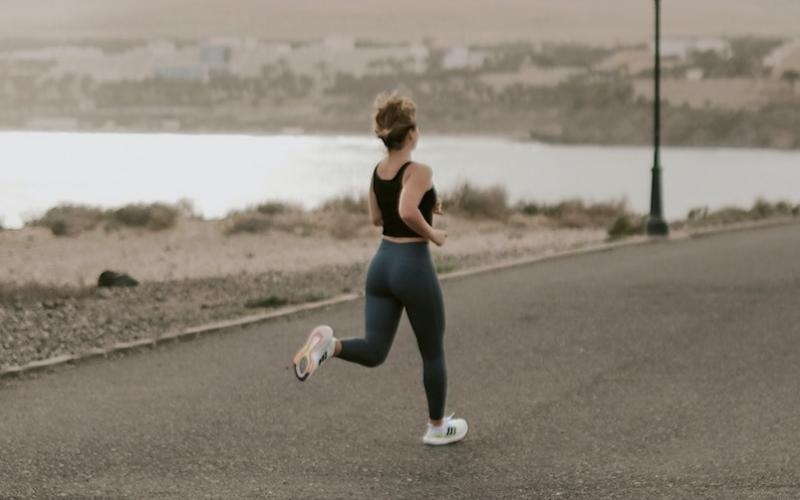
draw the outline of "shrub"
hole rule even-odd
[[[319,210],[331,212],[342,212],[352,214],[366,214],[369,209],[369,201],[365,195],[353,196],[355,195],[342,195],[325,201],[319,208]]]
[[[721,223],[723,224],[739,222],[749,220],[752,218],[752,213],[748,210],[736,207],[725,207],[715,211],[706,213],[703,218],[699,219],[699,222],[706,223]]]
[[[9,305],[21,302],[50,302],[84,298],[90,296],[95,293],[95,287],[83,287],[56,285],[48,285],[32,282],[21,284],[4,282],[0,282],[0,305]]]
[[[109,211],[109,227],[121,226],[145,228],[153,230],[161,230],[170,228],[174,226],[179,213],[179,208],[161,203],[154,203],[152,204],[132,204],[124,206],[118,209]]]
[[[28,223],[28,225],[48,227],[55,236],[69,236],[93,229],[102,222],[106,222],[106,229],[115,229],[121,227],[141,227],[153,230],[161,230],[173,227],[179,215],[193,212],[189,201],[183,201],[174,206],[162,203],[144,204],[130,204],[117,209],[104,210],[100,208],[84,205],[62,204],[48,210],[43,216]]]
[[[521,202],[517,204],[516,209],[517,211],[526,215],[532,216],[541,215],[543,214],[543,205],[533,202]]]
[[[319,227],[327,231],[329,235],[337,239],[350,239],[358,236],[362,229],[369,226],[369,221],[367,216],[369,209],[369,201],[366,195],[340,195],[326,201],[316,209],[312,215],[314,223]]]
[[[780,201],[773,203],[761,199],[757,199],[749,210],[736,207],[724,207],[718,210],[710,211],[707,207],[695,208],[689,211],[687,218],[687,222],[698,225],[725,224],[764,219],[775,216],[795,216],[800,215],[800,205],[794,206],[785,201]]]
[[[604,202],[586,205],[582,200],[572,199],[550,205],[546,204],[538,204],[534,202],[522,202],[517,205],[516,210],[527,215],[541,215],[553,220],[558,226],[571,228],[600,227],[606,226],[619,217],[628,213],[626,201]]]
[[[182,198],[176,203],[175,203],[174,207],[177,211],[179,216],[186,218],[192,218],[199,217],[196,211],[194,206],[194,202],[190,199],[186,198]]]
[[[766,218],[774,215],[775,211],[775,207],[768,202],[762,199],[757,199],[754,203],[751,209],[751,213],[754,218]]]
[[[297,302],[301,303],[308,302],[315,302],[327,299],[327,298],[331,297],[331,293],[325,290],[313,288],[303,292],[298,298]]]
[[[504,220],[509,216],[508,198],[506,190],[501,186],[492,186],[484,188],[475,187],[466,181],[451,192],[445,194],[442,199],[447,211],[473,218],[482,218]]]
[[[282,297],[273,294],[257,299],[250,300],[245,303],[245,308],[267,308],[283,306],[288,304],[289,300],[283,297]]]
[[[358,236],[361,229],[367,226],[368,221],[364,214],[357,215],[353,214],[342,214],[328,220],[327,226],[330,235],[337,239],[350,239]]]
[[[75,235],[84,231],[93,229],[104,219],[104,213],[101,209],[84,205],[61,204],[55,207],[50,208],[43,216],[28,223],[29,225],[49,228],[54,236],[68,236]]]
[[[645,230],[646,218],[642,216],[633,216],[629,214],[624,214],[616,217],[607,230],[608,238],[611,240],[617,240],[629,236],[643,234]]]
[[[792,206],[788,201],[782,200],[776,202],[771,205],[769,203],[762,200],[757,200],[756,203],[761,210],[765,210],[770,215],[774,215],[789,216],[793,215],[798,206]],[[767,208],[764,208],[765,204]]]
[[[690,209],[687,215],[687,222],[693,222],[708,217],[709,213],[708,207],[697,207]]]
[[[271,308],[294,304],[320,301],[328,298],[332,296],[331,292],[327,290],[312,287],[298,290],[285,296],[273,294],[269,294],[259,298],[250,300],[245,303],[245,308]]]
[[[230,223],[225,230],[225,234],[230,235],[241,233],[263,233],[271,230],[274,226],[272,219],[269,217],[257,212],[247,212],[234,214]]]
[[[266,215],[273,215],[294,212],[299,212],[303,210],[300,207],[294,204],[276,201],[270,201],[259,204],[255,208],[256,212]]]

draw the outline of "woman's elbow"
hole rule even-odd
[[[399,215],[403,222],[407,224],[409,221],[413,221],[415,218],[418,212],[418,210],[405,210],[401,209],[400,211],[399,209]]]

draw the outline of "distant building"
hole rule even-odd
[[[442,63],[443,69],[457,69],[480,68],[486,59],[486,55],[481,52],[471,51],[468,47],[462,46],[455,46],[448,49],[445,53]]]
[[[227,69],[233,74],[245,77],[259,77],[262,67],[266,65],[274,64],[281,59],[286,57],[292,52],[292,48],[290,44],[273,42],[267,43],[252,39],[242,39],[238,45],[228,45],[230,52],[230,57],[227,63]]]
[[[665,69],[675,65],[679,61],[684,60],[693,52],[699,52],[712,51],[726,58],[732,55],[730,45],[727,41],[714,39],[704,40],[686,40],[675,39],[663,41],[661,47],[662,64]],[[654,69],[654,60],[655,48],[652,44],[646,48],[625,49],[616,51],[601,61],[594,65],[594,69],[602,71],[619,71],[634,75]],[[702,71],[698,69],[690,69],[687,73],[686,78],[697,80],[703,77]]]
[[[325,49],[329,51],[346,52],[353,51],[355,48],[355,40],[353,37],[335,36],[331,36],[323,39],[323,45]]]
[[[171,54],[177,51],[177,46],[175,42],[171,40],[154,40],[146,43],[146,51],[151,54],[155,56],[163,56]]]
[[[24,78],[33,80],[47,74],[51,69],[54,64],[52,61],[47,60],[9,59],[0,59],[0,75],[7,77]]]
[[[220,69],[226,67],[231,57],[231,49],[225,46],[219,45],[203,45],[199,47],[199,57],[202,64],[214,69]]]
[[[654,57],[652,52],[645,48],[640,49],[629,49],[616,51],[593,66],[595,70],[604,71],[618,71],[629,74],[635,75],[647,70],[652,70],[654,66]]]
[[[320,73],[341,73],[359,77],[368,74],[384,74],[396,71],[404,71],[419,73],[425,71],[428,55],[428,49],[420,45],[409,45],[356,47],[354,43],[349,51],[350,43],[337,38],[332,38],[322,43],[310,43],[292,50],[289,56],[280,58],[293,74],[316,75]]]
[[[666,39],[661,42],[661,55],[665,58],[671,58],[685,59],[691,52],[713,52],[718,54],[723,57],[727,58],[732,56],[732,50],[729,42],[722,39]],[[651,53],[655,53],[655,46],[650,44]]]
[[[698,81],[703,79],[704,73],[703,69],[699,68],[692,68],[686,71],[686,79],[690,81]]]
[[[167,80],[204,82],[209,80],[209,69],[206,67],[198,65],[199,66],[172,66],[156,68],[155,72],[156,76]]]
[[[792,71],[800,72],[800,39],[795,39],[784,44],[776,48],[772,51],[764,58],[763,63],[766,67],[770,68],[773,76],[779,78],[787,72]]]
[[[554,87],[567,80],[574,75],[581,73],[582,69],[571,67],[541,67],[529,64],[525,64],[518,71],[514,71],[483,73],[478,76],[479,81],[490,86],[496,90],[501,90],[513,86],[518,85],[542,87]]]

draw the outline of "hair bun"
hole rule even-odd
[[[409,131],[416,127],[416,105],[410,98],[400,95],[395,91],[379,93],[375,99],[373,107],[373,131],[384,143],[390,149],[398,149],[402,146]]]

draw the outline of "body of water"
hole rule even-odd
[[[130,202],[177,201],[188,197],[203,216],[213,218],[264,200],[297,201],[310,209],[330,197],[367,191],[373,167],[384,153],[379,140],[366,136],[271,136],[0,132],[0,221],[7,227],[16,227],[55,204],[66,202],[115,207]],[[413,158],[433,167],[436,188],[443,192],[466,180],[478,186],[505,185],[511,200],[559,201],[570,197],[598,201],[625,198],[633,209],[644,214],[649,208],[651,149],[635,147],[556,146],[486,137],[423,137]],[[665,148],[662,159],[665,215],[670,219],[682,217],[693,207],[749,206],[758,197],[800,202],[800,152],[760,150]]]

